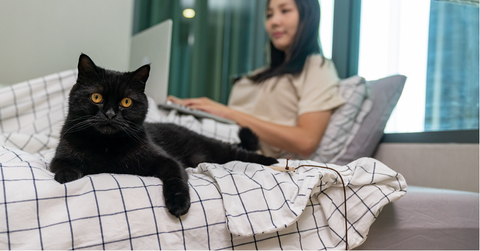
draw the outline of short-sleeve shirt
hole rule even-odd
[[[230,95],[228,106],[239,111],[249,114],[263,120],[278,124],[289,126],[296,126],[298,117],[303,114],[311,112],[323,111],[335,109],[345,103],[345,100],[339,95],[338,86],[340,80],[333,62],[318,55],[313,55],[307,58],[301,73],[297,75],[287,74],[280,76],[271,78],[261,83],[255,83],[246,77],[244,77],[235,83]],[[263,154],[277,158],[285,154],[279,149],[268,145],[260,141],[260,146]],[[259,72],[263,69],[261,69],[254,72]]]

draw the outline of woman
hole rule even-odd
[[[269,0],[267,4],[265,27],[270,39],[270,65],[266,67],[253,72],[251,76],[243,77],[234,84],[230,97],[228,106],[218,103],[206,98],[180,99],[170,96],[169,101],[205,111],[234,121],[240,126],[249,128],[260,138],[260,146],[263,154],[277,158],[289,156],[308,158],[316,149],[326,129],[333,109],[337,108],[345,102],[338,94],[338,85],[339,79],[333,63],[320,55],[320,49],[318,43],[318,33],[320,14],[320,8],[317,0]]]

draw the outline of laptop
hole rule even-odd
[[[172,26],[173,22],[170,19],[151,27],[133,36],[131,40],[129,70],[133,71],[146,64],[150,64],[151,68],[145,91],[147,95],[153,98],[158,105],[166,102],[168,87],[169,66],[170,60],[171,42]]]
[[[201,111],[193,109],[166,101],[168,92],[168,84],[172,29],[173,21],[169,19],[132,36],[131,42],[129,70],[133,71],[146,64],[150,64],[151,68],[145,91],[146,95],[152,97],[161,108],[169,110],[174,109],[181,113],[189,114],[199,118],[208,118],[216,120],[223,123],[236,124],[233,121]]]

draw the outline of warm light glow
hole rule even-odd
[[[192,9],[185,9],[183,12],[184,17],[187,18],[193,18],[195,15],[195,11]]]

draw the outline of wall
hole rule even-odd
[[[76,68],[80,53],[85,53],[91,57],[97,65],[118,70],[128,70],[130,39],[132,31],[133,9],[133,0],[41,0],[0,0],[0,83],[8,85],[69,69]]]

